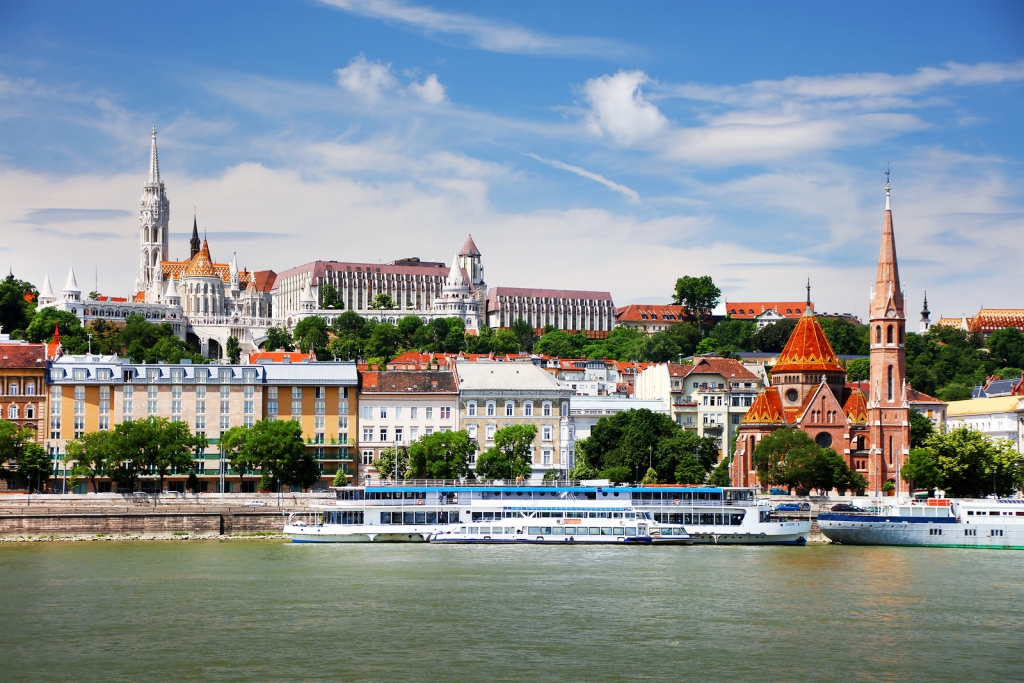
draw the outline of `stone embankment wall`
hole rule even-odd
[[[281,533],[289,513],[309,511],[309,503],[330,500],[334,495],[312,494],[286,494],[278,502],[277,496],[240,496],[237,500],[230,494],[219,496],[171,496],[147,497],[91,495],[49,495],[29,496],[8,494],[0,497],[0,538],[34,537],[119,536],[170,537],[184,534],[205,536],[276,532]],[[265,506],[248,506],[244,503],[264,498]]]

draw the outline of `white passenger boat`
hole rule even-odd
[[[817,518],[822,533],[833,542],[852,545],[926,546],[968,548],[1024,549],[1024,499],[954,499],[932,498],[923,503],[899,502],[883,506],[876,511],[852,512],[821,512]]]
[[[293,513],[284,530],[296,542],[566,543],[683,544],[696,543],[805,543],[810,527],[810,520],[775,519],[766,503],[758,504],[751,489],[698,487],[500,486],[434,482],[398,484],[337,489],[335,502],[314,508],[307,514]]]

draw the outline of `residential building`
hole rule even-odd
[[[604,338],[615,326],[615,309],[610,293],[606,292],[502,287],[496,287],[488,291],[486,308],[488,325],[494,329],[511,327],[517,320],[523,319],[536,330],[541,331],[549,326],[559,330],[584,333],[590,338]]]
[[[955,401],[949,402],[947,426],[950,430],[963,426],[983,432],[991,439],[1005,439],[1010,441],[1018,452],[1024,453],[1024,397],[1009,395],[999,397]]]
[[[358,401],[359,418],[357,438],[361,477],[365,482],[379,477],[375,465],[383,449],[408,446],[422,437],[438,432],[459,430],[459,390],[457,378],[453,370],[398,370],[394,371],[361,371]]]
[[[660,399],[648,400],[610,396],[581,396],[572,398],[570,402],[570,414],[575,432],[575,441],[577,442],[590,436],[594,427],[600,419],[613,417],[619,413],[631,410],[648,410],[655,413],[669,415],[670,413],[668,401]]]
[[[1008,379],[1003,379],[998,376],[991,376],[987,378],[984,386],[975,386],[972,392],[972,399],[985,398],[990,398],[1004,396],[1024,396],[1024,374],[1020,377],[1015,377]]]
[[[6,334],[0,334],[0,419],[12,423],[18,427],[32,430],[36,442],[43,443],[46,423],[46,402],[45,379],[47,355],[46,345],[13,340]],[[17,467],[16,461],[0,462],[0,468],[8,469]],[[0,478],[0,488],[6,488],[8,483]]]
[[[629,328],[642,329],[649,335],[666,330],[673,324],[680,322],[688,322],[695,323],[696,318],[688,314],[684,306],[676,305],[642,304],[631,304],[616,309],[616,326]]]
[[[540,480],[548,469],[566,471],[572,467],[575,435],[570,414],[570,402],[571,390],[560,386],[551,374],[531,363],[504,363],[488,361],[468,362],[459,359],[455,364],[459,383],[459,423],[479,445],[478,454],[494,445],[494,435],[496,431],[510,425],[533,424],[538,431],[533,446],[533,480]]]
[[[693,364],[683,365],[668,363],[650,365],[637,376],[635,398],[664,401],[669,408],[669,416],[683,428],[717,440],[723,457],[729,456],[732,438],[763,385],[759,377],[748,370],[737,360],[715,357],[695,357]]]
[[[809,291],[804,311],[772,372],[772,386],[761,391],[742,422],[731,472],[734,484],[742,486],[756,485],[756,474],[752,466],[752,455],[760,439],[783,427],[794,427],[804,430],[820,447],[831,447],[844,456],[849,466],[866,477],[871,495],[880,495],[887,481],[897,490],[900,486],[898,471],[909,452],[909,402],[905,360],[905,304],[899,278],[888,182],[882,236],[876,280],[872,289],[869,311],[870,336],[868,393],[846,382],[846,373],[814,315]]]
[[[57,460],[65,454],[68,441],[91,432],[112,430],[118,423],[154,416],[188,424],[192,432],[205,434],[210,446],[196,458],[195,469],[203,491],[221,490],[220,435],[235,426],[251,426],[261,419],[291,419],[302,424],[306,448],[318,459],[324,473],[321,485],[326,487],[339,467],[353,472],[347,425],[355,423],[355,393],[357,378],[354,363],[262,363],[251,365],[134,364],[116,356],[62,356],[48,365],[49,427],[46,433],[46,446]],[[183,490],[187,472],[178,472],[164,481],[170,489]],[[237,473],[224,470],[224,491],[238,490]],[[243,485],[250,491],[255,490],[258,473]],[[98,481],[99,491],[110,490],[109,480]],[[144,479],[143,488],[152,488],[156,482]]]
[[[806,304],[802,301],[725,301],[724,306],[726,311],[729,316],[736,319],[754,321],[759,329],[784,319],[798,320],[803,314]],[[813,309],[813,299],[811,303]]]

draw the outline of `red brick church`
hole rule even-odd
[[[761,438],[783,427],[794,427],[804,430],[819,446],[832,448],[845,457],[849,466],[867,477],[869,495],[880,495],[885,481],[892,481],[899,487],[898,469],[908,455],[910,443],[909,410],[904,341],[906,322],[903,294],[899,279],[889,194],[890,188],[887,182],[884,222],[876,282],[873,287],[869,313],[870,337],[870,371],[867,396],[857,385],[847,383],[846,374],[809,305],[805,310],[772,371],[772,386],[761,391],[740,426],[735,458],[731,467],[734,486],[751,486],[759,483],[750,462],[756,445]]]

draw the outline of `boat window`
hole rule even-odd
[[[553,535],[564,535],[564,528],[562,527],[554,527],[552,528],[553,532]]]
[[[631,536],[636,536],[636,528],[634,527],[628,527],[624,529],[626,530],[624,535],[628,537]]]
[[[743,511],[738,513],[732,513],[729,515],[730,519],[730,524],[734,526],[738,526],[742,525],[744,517]]]
[[[722,500],[722,493],[720,492],[711,492],[710,495],[710,500]]]
[[[688,501],[692,500],[692,493],[690,492],[684,492],[682,495],[682,500],[684,500]]]
[[[974,515],[974,511],[968,511],[967,514],[968,516],[972,516]]]
[[[624,535],[624,528],[622,527],[613,527],[613,535],[620,536]]]
[[[602,530],[598,527],[589,527],[589,534],[592,535],[600,535]]]
[[[580,527],[575,530],[575,534],[578,535],[589,535],[589,531],[588,527]]]
[[[541,531],[541,527],[537,526],[539,527],[528,527],[528,533],[531,535],[540,535]]]
[[[998,511],[990,511],[989,514],[991,516],[997,516],[1001,513]]]

